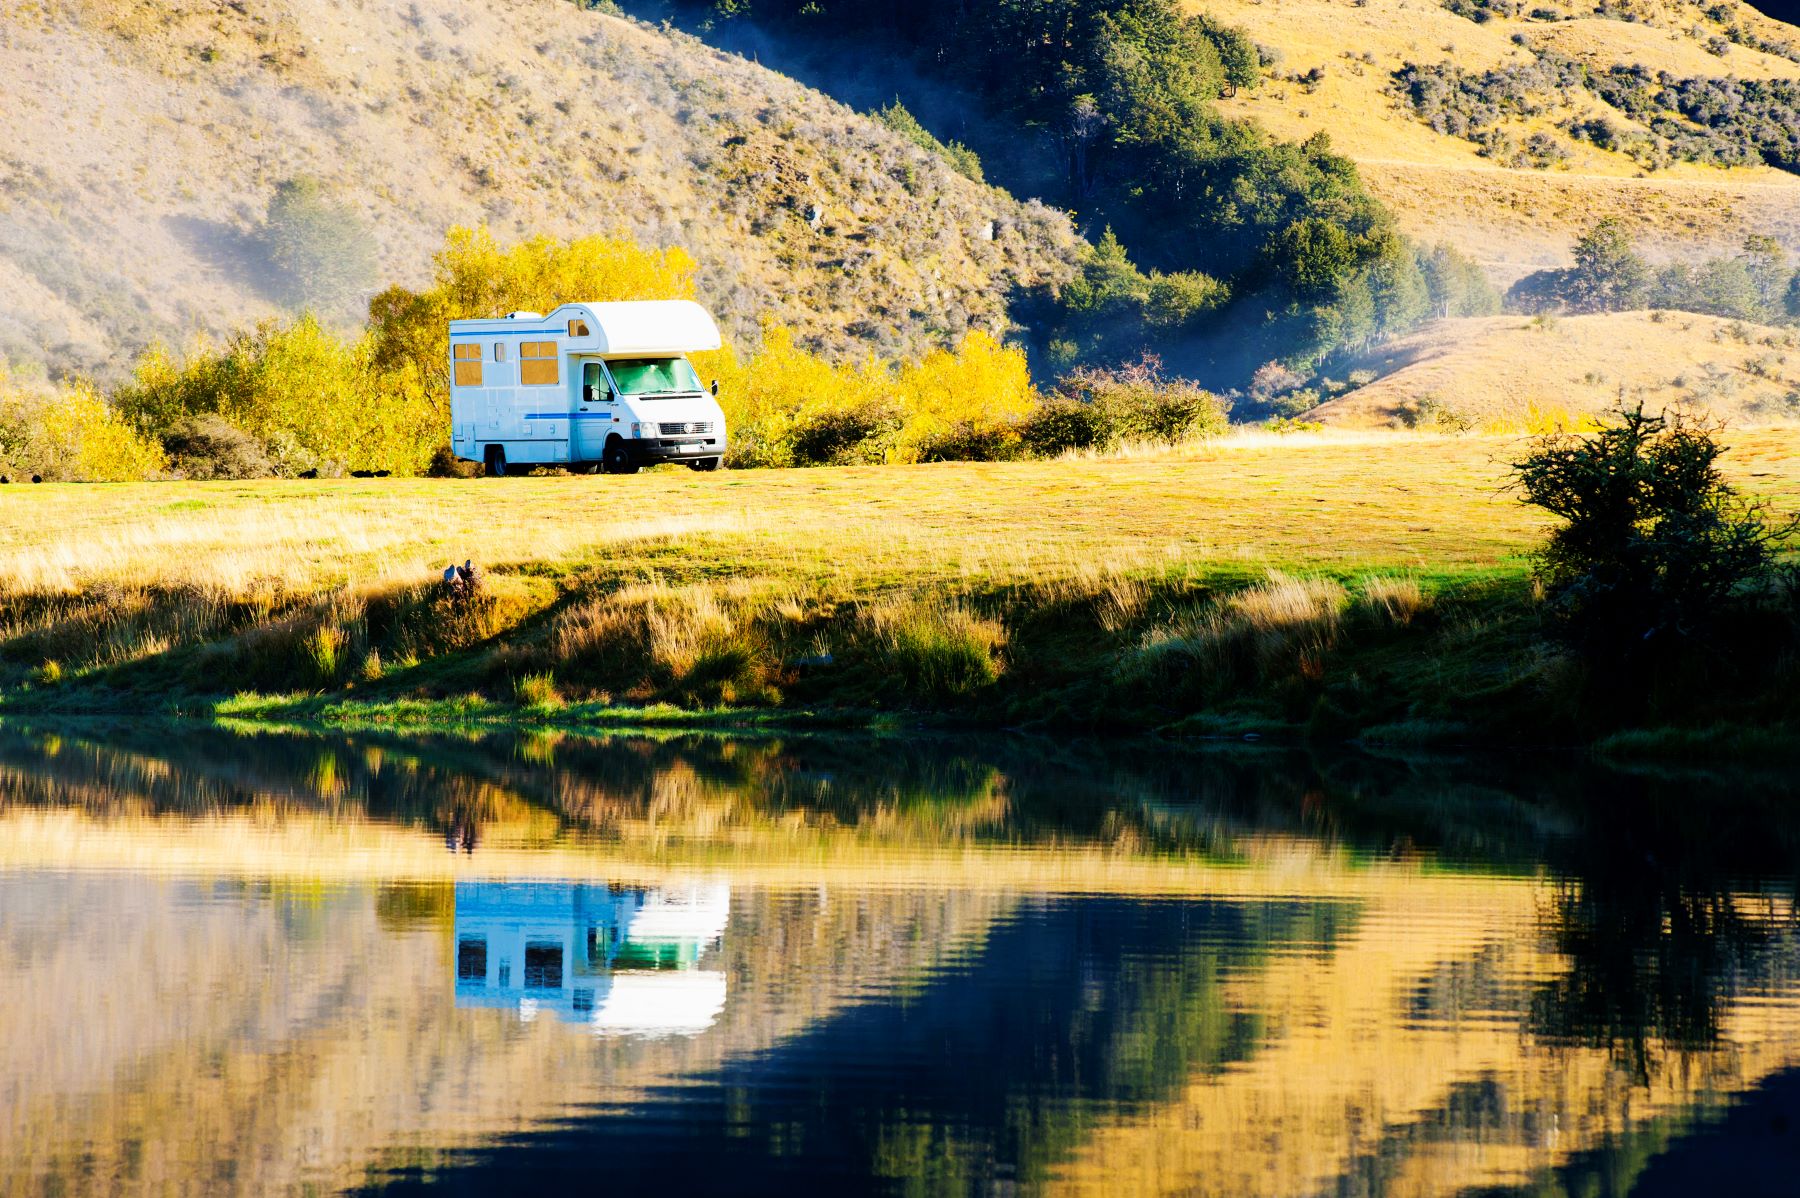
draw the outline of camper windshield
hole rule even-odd
[[[646,397],[675,393],[690,393],[702,390],[699,379],[690,363],[682,357],[614,360],[608,363],[611,373],[622,393],[629,396]]]

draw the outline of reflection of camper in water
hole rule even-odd
[[[705,959],[721,938],[729,915],[729,887],[723,882],[653,890],[554,883],[473,882],[455,884],[456,1005],[516,1009],[525,1020],[547,1009],[604,1035],[692,1035],[709,1028],[725,1005],[725,973],[705,967]]]

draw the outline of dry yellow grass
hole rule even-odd
[[[658,470],[635,477],[535,477],[480,481],[396,480],[13,487],[0,507],[0,589],[15,596],[154,586],[213,587],[236,595],[269,578],[297,590],[431,580],[450,562],[470,557],[491,570],[574,570],[591,563],[665,574],[812,583],[827,579],[851,591],[900,583],[1053,582],[1108,571],[1133,573],[1210,562],[1254,570],[1271,566],[1490,569],[1522,550],[1539,526],[1522,508],[1494,494],[1512,443],[1403,435],[1359,436],[1346,441],[1323,436],[1223,441],[1122,459],[746,472],[713,476]]]
[[[1652,409],[1683,402],[1740,426],[1800,417],[1800,380],[1800,334],[1695,314],[1633,312],[1539,319],[1515,315],[1439,321],[1373,351],[1362,365],[1382,375],[1374,383],[1320,406],[1311,417],[1353,427],[1390,425],[1407,409],[1427,399],[1479,425],[1496,422],[1515,428],[1528,426],[1533,414],[1594,414],[1639,397]]]
[[[295,591],[435,579],[449,561],[471,557],[491,571],[554,574],[598,564],[678,581],[680,576],[880,590],[895,583],[1023,583],[1048,586],[1110,586],[1116,576],[1212,563],[1242,569],[1467,572],[1503,568],[1535,540],[1542,524],[1498,488],[1522,438],[1353,432],[1236,437],[1115,459],[735,472],[711,476],[661,469],[633,477],[529,477],[500,480],[364,480],[13,486],[0,506],[0,593],[14,597],[152,587],[216,588],[235,595],[271,580]],[[1800,496],[1800,430],[1782,427],[1736,431],[1727,467],[1763,492]],[[1551,333],[1526,332],[1524,317],[1492,319],[1519,337],[1555,337],[1580,321],[1564,320]]]
[[[1407,61],[1426,65],[1448,60],[1474,72],[1529,60],[1530,51],[1512,42],[1514,36],[1594,65],[1637,64],[1683,76],[1800,77],[1800,63],[1735,45],[1716,57],[1692,31],[1706,25],[1699,6],[1674,3],[1634,5],[1649,24],[1589,17],[1553,22],[1497,19],[1481,25],[1451,13],[1435,0],[1209,0],[1193,4],[1284,53],[1275,73],[1294,76],[1320,66],[1327,74],[1313,92],[1280,78],[1225,102],[1229,111],[1255,119],[1283,137],[1300,138],[1325,130],[1338,150],[1357,160],[1371,189],[1394,209],[1404,230],[1427,241],[1447,240],[1476,255],[1502,285],[1543,266],[1565,262],[1573,237],[1603,215],[1620,215],[1670,256],[1687,257],[1735,247],[1746,231],[1768,232],[1800,251],[1800,178],[1769,168],[1717,168],[1679,163],[1648,178],[1628,156],[1564,138],[1572,158],[1554,171],[1516,170],[1496,166],[1466,140],[1436,133],[1413,117],[1387,90],[1392,72]],[[1761,17],[1740,3],[1736,19],[1770,38],[1800,42],[1800,31]],[[1550,120],[1516,123],[1519,134],[1549,128]],[[1596,101],[1553,118],[1602,111]]]

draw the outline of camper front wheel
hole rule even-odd
[[[720,464],[720,459],[716,457],[692,460],[688,464],[691,470],[702,472],[716,471]]]
[[[603,462],[606,472],[612,474],[636,474],[639,468],[632,458],[623,439],[616,436],[608,439],[604,449]]]
[[[487,476],[492,477],[504,477],[506,473],[506,461],[504,448],[496,445],[491,445],[485,448],[484,457],[484,465]]]

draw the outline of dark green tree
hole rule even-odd
[[[1754,286],[1763,321],[1777,321],[1785,315],[1786,292],[1794,278],[1786,250],[1775,238],[1761,234],[1746,235],[1743,250],[1743,263]]]
[[[333,199],[319,180],[303,177],[281,182],[270,202],[261,235],[263,248],[274,274],[274,290],[290,306],[337,314],[352,308],[377,277],[377,246],[364,221],[347,206]]]
[[[1586,312],[1622,311],[1642,307],[1649,296],[1651,273],[1645,260],[1638,254],[1623,222],[1614,216],[1603,219],[1577,241],[1574,250],[1576,264],[1568,279],[1567,296],[1572,308]]]
[[[1550,512],[1561,521],[1537,555],[1536,566],[1558,628],[1575,645],[1596,660],[1618,665],[1656,655],[1668,648],[1708,636],[1740,590],[1773,574],[1777,547],[1800,527],[1800,520],[1776,518],[1764,503],[1744,499],[1724,479],[1717,465],[1726,448],[1717,439],[1718,427],[1679,412],[1650,415],[1639,405],[1618,411],[1616,421],[1592,434],[1557,434],[1537,439],[1527,457],[1513,466],[1514,483],[1524,502]]]

